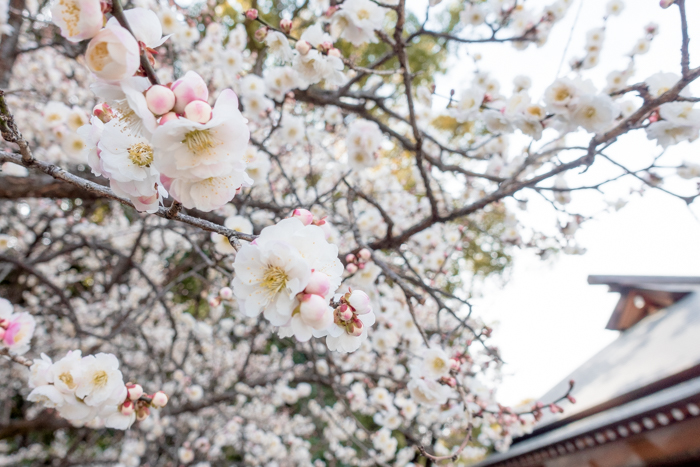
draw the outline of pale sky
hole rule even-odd
[[[589,274],[700,275],[700,200],[689,208],[681,201],[659,192],[629,196],[629,183],[608,190],[607,196],[575,194],[571,209],[583,213],[602,212],[604,199],[612,201],[621,196],[629,198],[629,203],[620,212],[604,213],[584,224],[577,234],[578,243],[589,251],[582,256],[560,255],[544,262],[529,251],[517,251],[509,281],[502,288],[494,282],[487,284],[482,298],[475,301],[475,313],[487,320],[499,323],[493,339],[501,348],[508,375],[499,390],[499,400],[509,405],[540,396],[615,338],[618,332],[604,330],[618,298],[617,294],[607,293],[607,286],[591,286],[586,283]],[[540,49],[530,48],[523,53],[502,45],[467,45],[471,53],[480,52],[483,58],[479,66],[481,70],[490,71],[500,80],[502,93],[510,96],[513,76],[524,73],[533,79],[532,97],[539,96],[554,79],[579,6],[583,4],[560,76],[567,75],[570,57],[583,55],[585,33],[590,28],[601,26],[607,0],[575,0],[565,19],[556,25],[546,46]],[[608,71],[625,69],[628,59],[625,55],[642,35],[643,27],[653,20],[660,25],[660,35],[654,40],[650,52],[636,59],[636,73],[629,83],[641,81],[657,71],[680,72],[680,25],[677,7],[661,10],[657,0],[628,0],[621,16],[609,18],[600,66],[584,73],[601,89]],[[642,133],[621,138],[609,155],[631,165],[659,153],[660,149]],[[438,80],[438,93],[445,95],[454,87],[457,91],[469,87],[475,65],[463,57],[457,57],[449,75]],[[555,228],[555,218],[551,207],[531,194],[528,213],[521,216],[523,220],[544,230]],[[700,23],[692,24],[693,18],[700,18],[700,2],[687,2],[688,16],[691,21],[691,67],[700,65]],[[668,152],[669,164],[685,160],[700,162],[700,141],[678,145]],[[664,186],[691,193],[694,185],[674,177]],[[603,164],[596,174],[611,173],[611,166]],[[530,0],[525,5],[538,5],[550,3]],[[694,96],[700,87],[694,83]]]

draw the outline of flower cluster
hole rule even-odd
[[[30,401],[40,403],[45,407],[57,410],[60,416],[77,425],[90,424],[95,425],[104,424],[105,427],[126,430],[137,420],[144,420],[150,413],[149,407],[162,408],[167,404],[168,397],[160,391],[151,396],[144,397],[143,389],[140,385],[129,383],[125,385],[118,361],[114,355],[102,353],[83,357],[80,350],[68,351],[66,356],[54,362],[43,353],[40,359],[36,359],[30,369],[29,385],[33,389],[26,399]]]

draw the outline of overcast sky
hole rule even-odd
[[[515,252],[515,265],[504,288],[492,281],[486,286],[483,298],[475,301],[477,313],[487,320],[499,323],[493,339],[500,346],[508,374],[499,392],[501,402],[512,404],[539,396],[617,337],[617,332],[604,330],[618,298],[617,294],[607,293],[607,286],[591,286],[586,283],[589,274],[700,275],[700,201],[689,208],[681,201],[659,192],[628,196],[631,184],[625,183],[608,190],[605,196],[576,194],[570,209],[583,213],[602,212],[605,202],[624,196],[631,200],[620,212],[601,214],[584,225],[577,235],[580,245],[588,249],[584,256],[560,255],[544,262],[528,251]],[[566,18],[555,26],[547,45],[541,49],[530,48],[523,53],[501,45],[468,46],[471,53],[479,52],[484,56],[478,67],[499,77],[503,94],[510,95],[513,76],[527,73],[533,80],[532,96],[538,96],[554,80],[579,7],[580,11],[560,76],[567,75],[569,58],[582,55],[586,30],[601,25],[607,0],[575,0]],[[629,83],[637,82],[660,70],[680,73],[680,24],[677,7],[661,10],[657,0],[628,0],[623,15],[609,19],[600,66],[583,74],[602,89],[608,71],[625,69],[628,60],[625,55],[642,35],[642,28],[651,21],[659,23],[661,33],[654,41],[650,52],[636,60],[636,74]],[[623,137],[608,154],[632,166],[661,150],[639,133]],[[475,65],[463,56],[455,58],[450,74],[438,80],[438,92],[446,96],[451,88],[460,89],[469,86]],[[530,194],[529,211],[522,220],[550,230],[555,227],[555,217],[550,206]],[[687,3],[691,23],[691,66],[700,65],[700,23],[692,20],[700,18],[700,1]],[[684,159],[700,162],[700,140],[692,144],[684,143],[668,151],[669,163],[677,163]],[[694,185],[674,178],[665,186],[689,193]],[[602,164],[595,175],[614,171],[612,167]],[[530,0],[526,5],[540,5],[550,3]],[[696,96],[700,88],[696,83],[692,88]]]

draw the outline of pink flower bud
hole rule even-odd
[[[321,52],[325,52],[327,53],[332,47],[333,49],[333,44],[330,42],[326,41],[322,43],[317,47]]]
[[[354,314],[351,308],[350,308],[346,305],[344,304],[337,308],[337,313],[336,313],[339,319],[343,321],[349,321],[353,318]]]
[[[311,46],[308,42],[299,40],[295,45],[295,49],[303,56],[307,55],[310,50],[311,50]]]
[[[221,298],[218,296],[214,296],[209,299],[208,303],[210,307],[215,307],[219,306],[221,302]]]
[[[174,82],[171,87],[176,99],[174,108],[175,112],[182,114],[187,104],[195,100],[207,101],[209,96],[208,88],[202,77],[195,72],[189,70],[184,77]]]
[[[460,367],[460,363],[458,360],[454,359],[450,359],[449,362],[451,370],[458,371],[459,371]]]
[[[457,383],[455,378],[451,377],[446,377],[445,379],[444,377],[444,382],[449,386],[453,388],[457,386],[456,385]]]
[[[295,217],[301,220],[304,225],[306,226],[310,225],[313,221],[313,214],[309,211],[305,209],[295,209],[293,212],[291,217]]]
[[[207,123],[211,119],[212,115],[212,108],[207,102],[196,100],[187,104],[184,110],[184,114],[186,118],[192,121],[199,123]]]
[[[178,115],[174,112],[168,112],[160,118],[159,123],[159,125],[162,125],[170,121],[175,121],[179,119]]]
[[[265,39],[268,33],[268,28],[266,27],[262,27],[257,30],[256,30],[254,35],[255,39],[261,42]]]
[[[223,287],[219,292],[219,295],[222,299],[227,300],[231,300],[233,296],[233,293],[231,288],[227,287]]]
[[[147,104],[150,111],[156,115],[162,115],[171,111],[175,104],[175,95],[172,90],[165,86],[159,85],[154,85],[147,90],[145,95]]]
[[[287,19],[282,19],[279,24],[280,29],[285,33],[289,34],[292,28],[293,24],[291,20]]]
[[[323,297],[313,294],[305,294],[301,297],[300,312],[302,320],[308,325],[318,330],[326,328],[331,324],[333,317],[327,302]]]
[[[670,7],[671,5],[675,3],[675,0],[661,0],[660,3],[661,8],[665,9]]]
[[[0,327],[0,340],[3,340],[5,335],[5,328]]]
[[[366,314],[372,311],[372,308],[370,303],[370,299],[366,293],[360,290],[354,290],[348,299],[348,304],[353,308],[357,314]]]
[[[354,264],[354,263],[350,263],[346,265],[346,269],[350,274],[354,274],[358,269],[357,265]]]
[[[345,258],[347,263],[354,263],[356,260],[357,259],[355,255],[353,254],[349,254],[345,256],[347,257]]]
[[[129,416],[133,414],[135,409],[134,403],[130,400],[126,400],[122,405],[120,410],[121,414],[125,416]]]
[[[321,296],[326,296],[328,293],[330,288],[330,284],[328,276],[322,272],[314,271],[311,276],[307,285],[304,291],[307,294],[313,294]]]
[[[148,406],[141,406],[136,412],[136,418],[138,421],[142,421],[146,419],[150,414],[150,410]]]
[[[253,8],[250,9],[245,12],[245,14],[246,18],[252,21],[258,18],[258,10]]]
[[[366,248],[364,248],[359,251],[358,255],[362,260],[366,261],[370,259],[371,257],[371,252]]]
[[[365,268],[365,263],[359,263],[358,266],[359,269],[361,270]]]
[[[137,400],[142,396],[144,392],[142,386],[137,384],[127,384],[126,386],[127,388],[128,398],[133,401]]]
[[[342,54],[339,49],[335,48],[331,48],[328,52],[328,55],[334,57],[341,58],[342,56]]]
[[[168,401],[168,397],[164,392],[160,391],[158,391],[153,395],[151,405],[156,408],[160,408],[165,407]]]

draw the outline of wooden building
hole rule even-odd
[[[565,394],[570,380],[576,380],[573,394],[577,404],[563,403],[564,413],[552,414],[548,412],[538,423],[531,434],[516,439],[509,451],[491,456],[479,463],[478,467],[557,467],[700,466],[700,277],[600,276],[589,276],[589,284],[607,284],[611,291],[620,293],[620,299],[606,328],[620,331],[619,337],[539,399],[545,403]]]

